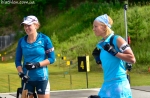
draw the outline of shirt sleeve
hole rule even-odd
[[[15,62],[16,67],[21,66],[22,66],[21,62],[22,58],[22,51],[21,44],[22,38],[21,38],[18,43],[18,45],[16,49],[16,53]]]
[[[55,56],[54,47],[49,37],[46,37],[45,44],[45,48],[48,59],[50,61],[50,65],[51,64],[55,62]]]

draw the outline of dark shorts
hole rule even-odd
[[[32,94],[36,91],[37,94],[43,94],[43,95],[51,93],[50,92],[50,84],[48,80],[43,80],[45,81],[28,81],[28,83],[26,83],[25,89],[29,90],[28,91],[28,93]],[[23,87],[23,86],[22,85],[22,87]]]

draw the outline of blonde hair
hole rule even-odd
[[[36,24],[36,30],[38,30],[40,26],[40,25],[39,21],[38,23],[34,23],[35,26]]]
[[[106,36],[110,34],[112,32],[111,27],[110,29],[107,25],[106,28]],[[109,15],[108,17],[108,21],[111,26],[113,25],[113,21],[111,17]]]

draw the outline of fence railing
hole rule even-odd
[[[8,35],[2,36],[0,36],[0,51],[3,50],[12,44],[14,40],[15,36],[15,34],[13,33]]]
[[[73,73],[72,71],[70,75],[69,71],[68,73],[65,73],[65,78],[64,76],[64,72],[54,73],[50,73],[49,77],[50,83],[50,85],[51,91],[60,90],[67,90],[78,89],[95,88],[99,88],[101,84],[102,80],[101,73],[95,72],[97,73],[89,72],[88,75],[89,78],[88,83],[88,88],[87,85],[86,74],[84,72],[80,72],[74,71]],[[16,92],[18,87],[19,89],[21,86],[21,81],[19,77],[16,72],[16,74],[0,74],[0,93],[12,92]]]

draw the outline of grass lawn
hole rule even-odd
[[[98,69],[101,71],[91,71],[86,74],[85,72],[78,72],[77,69],[79,68],[75,67],[73,68],[75,69],[71,69],[70,74],[67,70],[67,68],[65,68],[57,66],[51,65],[53,66],[49,66],[49,68],[50,76],[49,74],[50,80],[51,90],[60,90],[77,89],[93,88],[97,88],[101,87],[101,85],[103,81],[103,74],[101,70],[102,69]],[[0,93],[5,92],[16,92],[16,90],[19,86],[20,88],[20,78],[19,78],[16,70],[15,65],[14,63],[0,63],[0,84],[1,90],[0,88]],[[146,86],[150,85],[150,80],[149,75],[150,73],[138,73],[133,71],[133,73],[131,70],[130,74],[131,80],[131,86]],[[97,68],[98,67],[94,68],[97,69]]]

